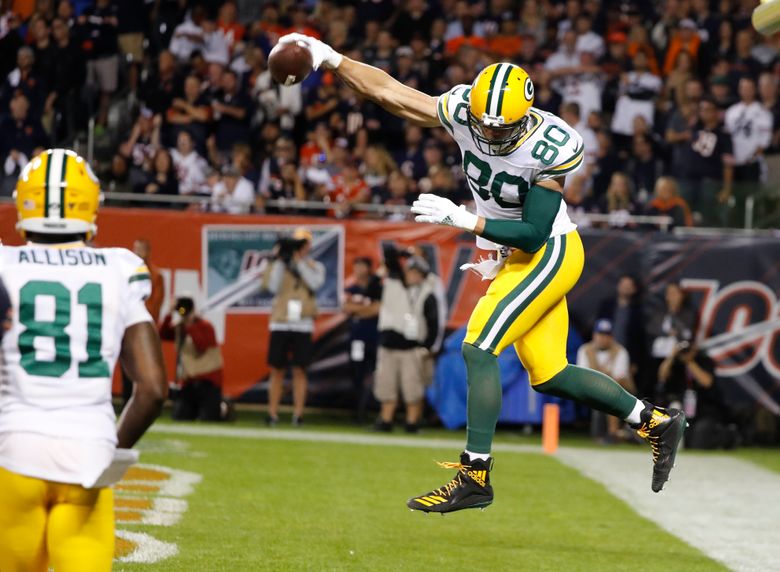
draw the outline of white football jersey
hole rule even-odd
[[[725,114],[724,121],[726,131],[732,135],[733,151],[735,165],[739,166],[752,163],[758,150],[767,148],[771,143],[773,124],[772,114],[757,100],[749,104],[739,102],[729,107]]]
[[[438,113],[440,122],[453,137],[460,147],[465,175],[474,198],[478,215],[491,219],[518,220],[522,219],[522,209],[526,194],[534,183],[572,174],[583,164],[584,148],[582,137],[571,127],[556,115],[532,107],[530,111],[531,119],[528,129],[513,152],[502,156],[490,156],[480,151],[473,139],[468,124],[468,99],[470,85],[458,85],[438,98]],[[563,201],[554,223],[551,236],[563,235],[577,227],[568,217],[566,205]],[[484,249],[497,249],[501,246],[477,236],[477,246]]]
[[[115,416],[111,402],[112,375],[120,352],[125,330],[134,324],[152,320],[143,303],[152,289],[147,267],[139,257],[123,248],[91,248],[78,243],[63,245],[29,245],[16,247],[0,246],[0,278],[10,300],[11,309],[6,330],[0,343],[2,363],[0,369],[0,433],[30,433],[74,440],[116,442]]]

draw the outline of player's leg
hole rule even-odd
[[[459,472],[450,483],[425,495],[410,499],[407,504],[410,508],[430,512],[449,512],[466,508],[485,507],[493,501],[493,494],[489,479],[492,462],[490,454],[495,427],[501,410],[502,392],[497,356],[523,334],[576,283],[582,268],[581,248],[567,249],[567,236],[550,238],[544,247],[533,254],[517,251],[511,255],[473,311],[462,348],[467,371],[468,392],[467,409],[467,445],[459,463],[444,463],[445,468],[457,468]]]
[[[110,488],[94,489],[85,489],[77,485],[55,484],[56,499],[50,510],[46,539],[52,567],[58,572],[98,572],[111,570],[114,553],[114,527],[113,492]]]
[[[284,377],[289,359],[288,354],[290,349],[288,346],[288,332],[280,331],[270,331],[269,347],[267,360],[269,365],[270,372],[269,376],[268,405],[268,425],[275,425],[278,421],[278,409],[282,398]]]
[[[416,433],[419,429],[420,420],[422,415],[426,380],[426,367],[424,350],[422,348],[403,351],[404,358],[401,362],[400,381],[402,397],[406,408],[406,422],[405,429],[407,433]]]
[[[0,570],[4,572],[44,572],[48,569],[46,547],[47,493],[47,483],[41,480],[23,476],[0,468],[0,533]]]
[[[294,341],[291,360],[292,370],[293,394],[293,425],[302,425],[307,395],[308,385],[307,369],[311,360],[313,346],[312,333],[308,332],[291,332]]]
[[[565,299],[561,299],[521,338],[515,343],[515,348],[527,371],[533,388],[542,393],[574,400],[606,413],[627,421],[639,430],[641,436],[647,439],[653,448],[654,466],[652,489],[656,492],[660,491],[666,481],[673,465],[677,447],[685,427],[685,416],[677,410],[664,411],[638,399],[607,375],[591,369],[568,364],[566,357],[566,340],[568,329],[568,313]]]
[[[380,404],[380,413],[375,425],[376,431],[391,432],[397,404],[400,382],[400,371],[401,361],[398,356],[398,352],[389,348],[379,347],[377,357],[377,368],[374,387],[374,397]]]

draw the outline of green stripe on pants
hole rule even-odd
[[[504,321],[494,339],[491,343],[488,349],[491,353],[495,351],[497,345],[507,332],[511,326],[537,297],[541,293],[546,289],[556,276],[561,266],[565,256],[566,244],[566,236],[561,236],[560,250],[555,259],[554,265],[550,271],[546,273],[541,283],[521,302],[517,308],[513,309],[509,317]]]
[[[547,264],[552,254],[554,242],[553,237],[547,241],[544,253],[541,259],[526,277],[514,288],[505,296],[501,300],[496,306],[479,336],[472,344],[480,348],[487,337],[500,318],[505,309],[515,300],[524,294],[531,284],[541,273]]]

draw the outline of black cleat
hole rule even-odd
[[[460,458],[460,463],[438,463],[440,467],[448,469],[455,469],[459,471],[450,482],[441,487],[423,495],[408,500],[407,505],[410,509],[419,510],[426,513],[435,512],[442,514],[470,508],[484,508],[491,504],[494,497],[489,475],[494,459],[470,461],[468,454],[464,452]]]
[[[641,414],[642,422],[639,426],[635,426],[638,435],[651,445],[654,465],[652,483],[653,492],[660,492],[668,479],[671,470],[674,466],[675,459],[678,448],[687,424],[685,414],[677,409],[666,409],[659,407],[655,407],[645,401],[647,406]]]

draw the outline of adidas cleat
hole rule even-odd
[[[654,407],[648,403],[648,407],[641,414],[642,422],[639,426],[635,427],[639,436],[650,444],[654,463],[651,489],[655,492],[660,492],[669,478],[670,471],[674,466],[675,459],[678,448],[687,424],[685,414],[679,410]]]
[[[469,508],[479,508],[483,509],[492,503],[494,497],[489,475],[492,465],[493,459],[470,461],[468,456],[464,451],[461,455],[460,463],[438,463],[440,467],[447,469],[457,469],[457,474],[450,482],[441,487],[423,495],[408,500],[407,505],[410,509],[422,511],[426,513],[435,512],[443,514]]]

